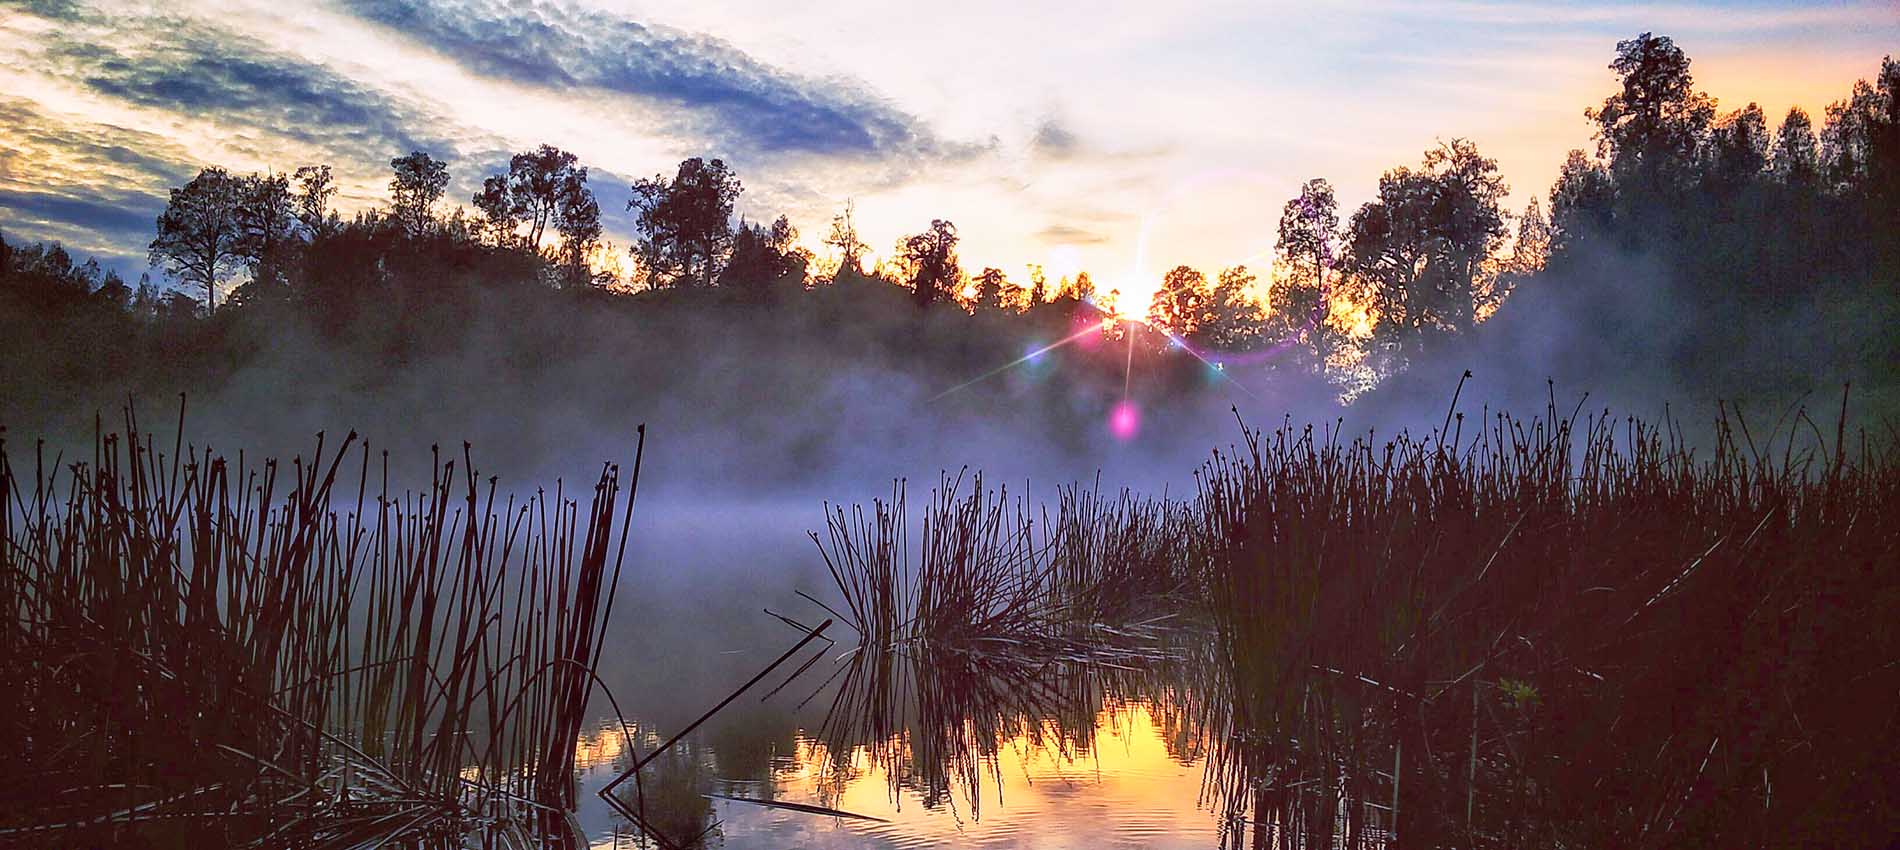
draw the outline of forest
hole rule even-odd
[[[1458,370],[1503,372],[1634,405],[1744,398],[1779,404],[1850,382],[1871,409],[1892,409],[1893,364],[1900,361],[1900,234],[1900,65],[1890,57],[1817,120],[1796,107],[1773,124],[1754,103],[1728,110],[1695,88],[1688,57],[1667,37],[1647,34],[1619,43],[1612,65],[1621,86],[1584,112],[1595,127],[1594,150],[1572,150],[1555,184],[1518,214],[1502,209],[1506,180],[1473,140],[1451,138],[1380,177],[1376,198],[1344,212],[1325,178],[1311,179],[1283,206],[1271,268],[1169,269],[1151,304],[1122,304],[1083,273],[1052,282],[1035,266],[1020,276],[960,256],[956,222],[933,220],[870,268],[848,206],[831,221],[822,257],[801,246],[792,224],[733,221],[742,181],[721,159],[695,157],[633,186],[628,211],[642,236],[625,257],[602,244],[601,211],[576,156],[547,145],[517,155],[465,202],[443,197],[451,165],[418,150],[392,159],[387,205],[343,218],[332,206],[336,186],[324,164],[242,176],[212,166],[173,192],[148,249],[154,272],[133,283],[53,244],[0,244],[0,322],[5,322],[6,415],[17,428],[77,416],[134,390],[154,398],[209,387],[293,344],[321,353],[356,386],[376,385],[439,354],[485,345],[529,380],[570,360],[544,355],[578,346],[623,345],[630,360],[682,349],[690,362],[718,356],[734,340],[797,340],[801,350],[899,370],[946,388],[1097,320],[1106,340],[1123,340],[1169,398],[1201,389],[1208,366],[1268,397],[1442,397]],[[1126,377],[1117,362],[1067,369],[1074,387]],[[717,335],[680,330],[715,323]]]

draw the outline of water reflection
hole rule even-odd
[[[1086,720],[1087,736],[1051,721],[1013,726],[981,751],[962,757],[963,772],[933,770],[904,737],[839,753],[815,737],[799,734],[761,763],[741,756],[738,770],[728,770],[726,755],[707,739],[658,761],[642,773],[648,819],[674,836],[700,836],[698,845],[672,837],[674,844],[735,848],[988,846],[993,847],[1211,847],[1221,843],[1218,817],[1199,805],[1203,770],[1174,744],[1166,713],[1152,703],[1111,701]],[[653,847],[601,805],[583,807],[583,825],[599,848]],[[883,822],[850,820],[723,799],[709,795],[760,797],[788,803],[824,806],[881,818]],[[585,763],[582,772],[584,791],[600,787],[628,762],[619,752],[605,761]],[[590,753],[615,752],[611,725],[588,738]]]
[[[646,843],[602,805],[583,812],[584,826],[601,846],[831,847],[971,845],[995,847],[1209,847],[1224,844],[1230,832],[1204,779],[1211,729],[1221,728],[1203,688],[1190,686],[1184,649],[1151,647],[1137,666],[1123,647],[1112,664],[1089,659],[1031,660],[996,654],[911,647],[905,652],[858,652],[802,713],[756,705],[718,721],[642,772],[626,799],[666,834],[658,843]],[[611,723],[584,741],[579,761],[587,790],[598,789],[632,762],[625,740]],[[879,819],[855,820],[795,810],[800,806],[819,806]],[[658,734],[630,736],[642,754],[659,744]]]

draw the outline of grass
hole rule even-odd
[[[91,458],[71,462],[36,450],[30,471],[19,469],[0,440],[0,606],[0,733],[14,748],[1,790],[0,842],[42,845],[379,846],[531,846],[572,843],[573,757],[616,584],[639,467],[623,493],[619,468],[607,464],[589,492],[499,498],[495,479],[478,475],[466,444],[459,459],[435,457],[427,487],[400,493],[389,488],[389,459],[352,435],[331,446],[320,433],[309,459],[257,462],[176,441],[161,448],[128,411],[122,434],[99,433]]]
[[[1894,751],[1900,645],[1900,469],[1891,443],[1847,448],[1843,427],[1830,442],[1819,434],[1754,437],[1738,412],[1718,420],[1708,455],[1693,452],[1675,429],[1604,417],[1557,417],[1526,422],[1498,415],[1477,432],[1346,442],[1287,426],[1206,467],[1198,502],[1209,608],[1219,631],[1226,717],[1215,742],[1216,799],[1306,846],[1364,846],[1395,827],[1400,844],[1480,846],[1688,846],[1884,840],[1900,828],[1885,803],[1895,789]]]
[[[1690,447],[1680,423],[1559,414],[1554,405],[1530,421],[1488,413],[1469,428],[1458,414],[1433,431],[1381,439],[1285,425],[1209,460],[1192,499],[1159,501],[1065,489],[1053,519],[954,478],[937,490],[911,546],[901,487],[868,512],[833,509],[821,543],[849,624],[861,632],[827,722],[834,753],[896,740],[915,773],[973,780],[981,763],[1030,716],[1058,717],[1091,687],[1153,702],[1176,751],[1206,755],[1206,797],[1237,847],[1865,845],[1900,835],[1900,789],[1900,591],[1900,441],[1819,426],[1802,411],[1764,435],[1736,409],[1722,409],[1702,450]]]

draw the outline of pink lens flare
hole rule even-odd
[[[1119,440],[1128,441],[1135,437],[1140,427],[1140,412],[1131,400],[1123,400],[1115,405],[1109,416],[1108,424],[1110,432]]]

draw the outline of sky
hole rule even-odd
[[[1646,30],[1672,36],[1691,58],[1697,85],[1730,110],[1756,100],[1775,123],[1794,104],[1816,117],[1900,46],[1900,0],[1844,3],[1561,3],[1538,0],[1144,3],[969,0],[946,4],[893,4],[871,0],[503,2],[499,0],[188,0],[170,3],[0,0],[0,229],[10,241],[56,240],[136,275],[167,192],[210,164],[250,173],[328,162],[340,176],[345,213],[386,203],[389,158],[422,148],[450,164],[449,204],[461,203],[513,153],[547,142],[578,154],[601,201],[608,238],[623,249],[637,236],[625,207],[631,180],[671,172],[689,155],[725,158],[745,184],[738,210],[752,220],[786,215],[819,254],[832,216],[852,201],[861,234],[877,256],[939,217],[958,225],[965,268],[999,267],[1019,281],[1033,262],[1056,278],[1086,268],[1099,286],[1141,300],[1168,267],[1268,266],[1280,207],[1312,176],[1333,181],[1345,216],[1373,193],[1383,170],[1414,163],[1439,140],[1467,137],[1498,162],[1516,208],[1547,190],[1567,149],[1593,145],[1583,110],[1612,92],[1614,43]]]

